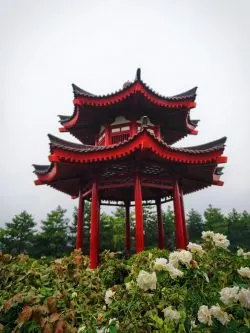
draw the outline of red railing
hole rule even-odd
[[[128,140],[129,136],[129,132],[125,132],[117,134],[112,133],[111,137],[111,141],[113,145],[114,144]]]
[[[98,143],[97,145],[99,146],[103,146],[105,142],[105,137],[103,137]]]

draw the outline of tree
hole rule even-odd
[[[90,225],[90,204],[89,202],[85,200],[84,203],[84,210],[83,239],[83,253],[85,254],[89,254],[89,245]],[[72,219],[72,221],[68,228],[68,245],[71,252],[74,248],[75,250],[76,243],[77,223],[77,219],[78,211],[77,207],[74,207]]]
[[[144,234],[145,249],[156,247],[158,243],[158,230],[157,219],[157,215],[152,206],[144,206],[143,209],[143,216],[144,226],[145,236]]]
[[[194,242],[201,239],[201,234],[204,228],[204,224],[202,219],[202,215],[198,212],[193,209],[192,209],[188,212],[187,217],[187,224],[189,239],[192,242]]]
[[[212,205],[208,205],[210,206],[205,210],[204,214],[205,220],[205,224],[204,229],[206,230],[210,230],[215,232],[220,233],[227,235],[228,228],[227,223],[227,221],[225,217],[221,211],[221,209],[212,207]]]
[[[228,239],[230,240],[231,248],[236,249],[238,245],[239,246],[247,250],[250,249],[250,214],[245,211],[243,213],[239,213],[234,209],[229,213],[227,217],[228,225]]]
[[[175,247],[175,230],[174,213],[170,206],[169,207],[168,205],[166,213],[165,211],[163,216],[164,222],[164,233],[165,245],[168,250],[173,250]]]
[[[54,210],[47,214],[46,220],[42,221],[41,232],[37,235],[36,240],[36,256],[41,256],[39,255],[58,257],[62,256],[69,250],[67,236],[68,224],[68,220],[65,216],[66,211],[59,206]]]
[[[35,232],[34,228],[36,224],[35,223],[33,217],[25,211],[22,211],[19,215],[15,215],[11,222],[6,223],[5,227],[0,233],[0,239],[1,247],[4,252],[10,253],[15,255],[21,253],[26,253],[31,252],[32,248],[32,243]]]
[[[122,207],[117,207],[115,211],[112,215],[113,215],[111,220],[112,222],[113,236],[113,240],[114,250],[117,251],[124,251],[125,233],[125,209]]]
[[[113,218],[109,215],[104,212],[103,212],[100,217],[100,251],[109,250],[115,251],[114,245],[113,242]]]

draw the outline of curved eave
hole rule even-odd
[[[120,97],[121,94],[130,91],[131,89],[135,92],[138,88],[139,86],[152,95],[166,101],[184,101],[189,100],[194,101],[196,97],[197,86],[189,90],[179,94],[169,97],[160,94],[156,92],[151,88],[144,82],[142,81],[141,76],[141,70],[139,67],[136,72],[136,76],[134,82],[126,82],[123,86],[123,88],[113,93],[104,95],[96,95],[86,91],[80,88],[74,84],[72,84],[74,96],[76,98],[80,98],[89,97],[94,100],[97,99],[104,99],[112,97]]]
[[[65,165],[70,168],[69,180],[76,178],[74,170],[79,170],[80,165],[84,166],[86,175],[92,170],[93,163],[123,159],[124,157],[128,157],[135,152],[150,152],[150,155],[178,166],[199,168],[192,174],[196,177],[190,181],[195,183],[191,188],[188,184],[184,194],[193,192],[211,185],[218,185],[222,187],[223,183],[220,179],[222,172],[222,168],[217,166],[220,163],[226,163],[227,159],[223,154],[226,138],[214,141],[208,144],[189,148],[176,148],[168,146],[145,129],[143,130],[127,141],[119,144],[107,147],[82,145],[68,142],[50,135],[50,142],[51,154],[49,157],[51,164],[47,166],[34,165],[35,171],[38,178],[35,182],[36,185],[47,184],[58,190],[71,195],[76,191],[68,191],[61,182],[65,182]],[[211,175],[209,182],[205,181],[201,177],[203,170],[208,170]],[[78,169],[70,169],[73,167]],[[198,177],[199,171],[201,173]]]
[[[78,95],[73,99],[74,105],[81,106],[85,105],[90,106],[100,106],[100,107],[114,104],[119,103],[132,95],[136,94],[140,94],[149,101],[154,104],[162,107],[171,108],[169,109],[178,108],[185,108],[190,109],[195,107],[196,105],[194,101],[196,94],[190,95],[183,93],[181,97],[176,96],[170,97],[165,97],[158,94],[148,87],[144,82],[140,81],[136,81],[129,86],[123,89],[112,94],[101,96]]]
[[[202,164],[211,162],[220,163],[226,163],[226,157],[221,156],[224,150],[226,138],[223,138],[207,144],[189,148],[176,148],[168,145],[163,141],[158,139],[151,133],[144,129],[125,142],[109,146],[98,146],[82,145],[68,142],[50,135],[50,142],[51,154],[48,159],[52,162],[67,161],[81,163],[89,163],[117,159],[121,158],[139,150],[150,150],[155,154],[162,158],[173,162],[195,164]]]

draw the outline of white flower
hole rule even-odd
[[[230,321],[230,317],[226,312],[222,310],[220,306],[216,305],[218,306],[212,306],[210,310],[210,311],[212,315],[213,316],[223,325],[227,325]]]
[[[176,268],[178,268],[180,262],[186,265],[186,266],[190,266],[190,263],[192,259],[192,253],[186,250],[183,250],[179,251],[175,251],[171,253],[170,252],[169,259],[169,263]]]
[[[157,279],[156,274],[155,272],[151,273],[149,273],[143,270],[141,270],[137,278],[137,284],[139,287],[140,288],[146,291],[147,290],[151,289],[152,290],[156,289],[156,285]]]
[[[151,260],[153,256],[154,255],[150,252],[149,251],[148,256],[149,260]]]
[[[129,282],[125,283],[126,290],[130,290],[132,287],[134,283],[133,282],[132,280],[131,282]]]
[[[162,313],[163,311],[165,317],[171,320],[178,321],[179,321],[181,317],[180,313],[176,310],[173,310],[171,306],[169,306],[162,310]]]
[[[108,305],[110,305],[112,301],[113,296],[115,295],[115,290],[114,292],[111,288],[107,290],[105,294],[105,303]]]
[[[196,254],[202,255],[204,252],[204,250],[203,250],[201,245],[195,243],[189,242],[188,247],[187,245],[187,249],[193,253],[198,253]]]
[[[201,238],[206,241],[212,240],[214,235],[214,232],[212,231],[204,231],[202,232],[202,236]]]
[[[226,236],[222,234],[218,233],[215,233],[213,237],[213,241],[216,247],[221,247],[219,248],[227,249],[230,244],[230,243]]]
[[[83,333],[85,331],[86,327],[84,324],[83,326],[79,327],[77,333]]]
[[[182,250],[180,251],[179,252],[179,261],[187,266],[190,266],[190,263],[192,259],[192,253],[186,250]]]
[[[239,288],[237,285],[236,287],[228,288],[230,287],[223,288],[220,292],[220,300],[226,305],[230,305],[238,301],[238,296]]]
[[[170,263],[166,265],[167,270],[169,273],[171,278],[174,279],[178,277],[181,277],[185,274],[182,271],[172,265],[171,262]]]
[[[250,268],[248,267],[241,267],[241,268],[237,270],[239,274],[243,277],[245,277],[250,278]]]
[[[167,259],[163,258],[157,258],[154,263],[154,267],[153,268],[158,271],[160,271],[166,269]]]
[[[171,263],[171,265],[177,268],[178,268],[179,264],[179,252],[177,251],[173,251],[175,252],[170,253],[169,258],[169,263]]]
[[[250,251],[248,252],[244,252],[243,257],[245,258],[243,259],[247,259],[250,258]]]
[[[57,258],[59,259],[55,259],[54,262],[57,264],[62,264],[62,258]]]
[[[211,312],[207,306],[203,305],[201,306],[200,307],[198,313],[198,320],[202,323],[206,325],[211,326],[212,324]]]
[[[245,258],[243,259],[247,259],[250,258],[250,252],[244,252],[242,248],[239,248],[237,252],[238,257],[239,256],[243,256]]]
[[[71,296],[73,297],[71,298],[76,298],[77,296],[77,292],[73,292]]]
[[[247,289],[243,288],[239,291],[238,298],[238,299],[241,305],[246,308],[250,309],[250,289]]]
[[[237,252],[237,256],[243,256],[244,254],[244,252],[242,248],[239,248]]]

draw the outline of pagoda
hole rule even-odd
[[[161,96],[146,85],[141,78],[141,70],[137,69],[135,80],[124,84],[122,89],[114,93],[106,95],[95,95],[84,90],[73,84],[74,103],[74,113],[70,116],[59,116],[61,125],[60,132],[69,132],[82,143],[72,143],[49,134],[50,146],[49,165],[34,165],[34,171],[37,176],[36,185],[46,184],[79,200],[77,226],[76,249],[83,248],[84,200],[91,200],[90,251],[90,268],[97,268],[99,260],[99,237],[100,205],[117,205],[125,207],[125,250],[129,253],[131,249],[130,230],[130,207],[135,206],[136,252],[144,251],[143,205],[156,205],[157,211],[158,245],[160,249],[164,249],[164,232],[161,205],[166,202],[173,201],[175,217],[176,237],[177,248],[182,249],[186,248],[188,240],[183,200],[183,195],[200,190],[212,185],[222,186],[221,176],[223,168],[217,165],[227,161],[226,157],[222,155],[225,147],[226,137],[202,145],[185,148],[178,148],[171,145],[188,135],[196,135],[198,120],[190,119],[190,111],[195,107],[196,87],[183,93],[170,97]]]

